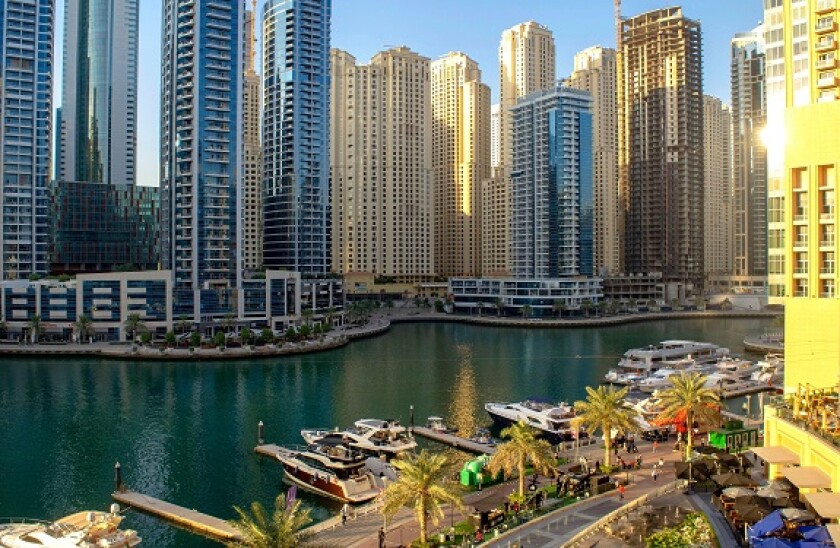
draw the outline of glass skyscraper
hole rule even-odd
[[[263,201],[264,221],[263,265],[268,268],[296,271],[306,275],[324,274],[330,270],[329,253],[329,202],[330,198],[329,147],[330,35],[331,0],[267,0],[263,14],[263,90],[264,102],[263,125]]]
[[[511,256],[514,277],[544,279],[593,274],[592,223],[592,131],[591,96],[588,92],[559,86],[552,89],[534,93],[520,99],[510,111],[512,131]]]
[[[138,0],[65,0],[62,100],[62,115],[60,121],[59,155],[57,159],[57,179],[67,181],[101,182],[115,184],[134,184],[136,176],[135,159],[136,153],[138,26]]]
[[[245,3],[237,0],[163,0],[160,167],[161,171],[161,266],[174,272],[174,314],[202,321],[238,312],[241,282],[242,185],[240,136],[243,130],[242,99],[242,43]]]
[[[47,272],[48,216],[47,186],[51,175],[52,93],[54,22],[54,0],[0,0],[0,118],[0,163],[2,167],[2,184],[0,191],[2,259],[0,269],[0,279],[14,279]]]

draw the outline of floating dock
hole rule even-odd
[[[462,450],[478,454],[488,454],[493,455],[496,451],[496,447],[492,445],[480,443],[457,436],[437,431],[424,427],[413,427],[411,430],[414,434],[451,447]]]
[[[741,396],[763,392],[773,392],[779,389],[780,387],[769,385],[765,383],[757,381],[755,385],[732,390],[728,390],[724,389],[721,396],[724,399],[729,399]]]
[[[211,537],[225,541],[233,541],[242,540],[236,529],[224,520],[154,498],[143,494],[130,491],[124,492],[113,492],[112,497],[116,502],[196,531]]]

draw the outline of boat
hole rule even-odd
[[[306,447],[279,447],[277,457],[283,466],[286,481],[296,484],[303,489],[340,502],[358,504],[370,501],[378,495],[384,485],[383,477],[376,474],[368,466],[369,459],[375,461],[379,459],[369,457],[363,453],[343,445],[341,438],[336,436],[328,436]]]
[[[497,443],[497,439],[493,438],[490,430],[485,428],[477,428],[473,437],[469,438],[472,442],[484,445],[495,447]]]
[[[435,432],[446,434],[452,434],[457,432],[457,430],[449,427],[446,425],[443,418],[438,416],[428,416],[426,427],[431,430]]]
[[[115,504],[111,506],[111,512],[85,511],[72,514],[53,522],[30,520],[10,520],[6,522],[0,522],[0,548],[129,548],[139,545],[142,540],[134,530],[118,528],[123,518],[119,513],[119,506]]]
[[[539,431],[539,435],[551,443],[556,444],[571,440],[575,438],[576,429],[570,424],[575,415],[574,408],[567,403],[554,404],[541,400],[532,399],[517,403],[485,403],[485,409],[496,424],[503,427],[509,426],[522,420]],[[580,436],[585,436],[585,432],[580,431]]]
[[[784,378],[784,360],[783,356],[775,354],[767,354],[764,360],[757,362],[759,370],[754,372],[751,377],[753,380],[765,383],[771,386],[776,386],[783,382]]]
[[[658,390],[666,389],[672,386],[672,376],[683,373],[698,372],[711,378],[715,377],[715,382],[722,382],[726,384],[740,383],[749,379],[752,373],[758,370],[759,366],[751,361],[733,357],[726,356],[711,364],[698,364],[692,360],[692,364],[684,368],[663,367],[652,373],[646,378],[639,381],[635,386],[639,390],[646,393],[652,393]],[[746,386],[733,387],[729,389],[736,389],[745,388]],[[706,386],[712,386],[708,382]]]
[[[307,429],[301,430],[301,434],[307,444],[315,443],[329,436],[340,436],[347,447],[361,451],[365,454],[378,457],[382,456],[389,460],[406,451],[415,449],[417,445],[416,441],[409,437],[406,428],[400,425],[399,421],[391,419],[360,419],[354,423],[353,427],[345,430],[331,429]]]
[[[729,353],[728,349],[720,347],[711,343],[682,340],[667,340],[655,345],[627,350],[616,367],[610,370],[605,376],[605,382],[612,384],[633,385],[648,377],[654,372],[664,367],[670,367],[684,371],[701,370],[703,366],[714,363]]]

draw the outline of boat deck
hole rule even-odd
[[[412,432],[417,435],[455,448],[478,454],[488,454],[493,455],[496,451],[496,447],[488,444],[483,444],[454,435],[440,432],[424,427],[413,427]]]
[[[272,459],[276,459],[278,453],[280,449],[280,446],[275,444],[262,444],[264,445],[259,445],[254,448],[254,452],[261,456]]]
[[[112,498],[119,503],[138,510],[197,531],[217,539],[225,541],[235,541],[242,540],[236,529],[224,520],[148,496],[137,492],[126,491],[113,493]]]

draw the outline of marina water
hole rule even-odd
[[[300,428],[348,426],[361,417],[400,418],[407,426],[412,403],[418,424],[438,413],[466,431],[490,423],[482,405],[488,401],[515,401],[534,396],[570,401],[584,397],[586,385],[597,385],[626,349],[676,338],[713,342],[741,354],[743,337],[772,329],[771,319],[710,319],[645,322],[611,327],[563,329],[498,328],[448,323],[397,324],[386,334],[328,352],[255,361],[207,362],[138,362],[81,358],[1,358],[0,368],[0,515],[52,519],[80,510],[108,508],[113,487],[113,465],[120,461],[124,480],[130,489],[226,519],[234,518],[232,504],[244,507],[257,500],[271,508],[275,496],[283,489],[281,465],[253,455],[259,420],[265,421],[267,443],[301,444]],[[138,530],[147,546],[217,546],[213,543],[132,511],[124,525]],[[298,491],[319,520],[339,510],[327,502]],[[740,410],[740,401],[729,405]]]

